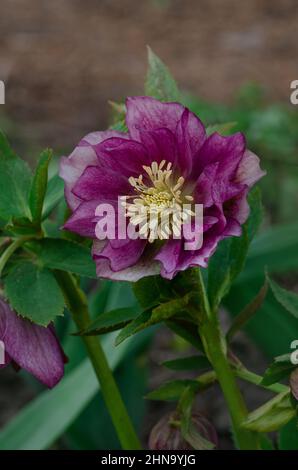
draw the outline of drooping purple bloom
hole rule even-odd
[[[113,130],[92,133],[83,138],[68,158],[62,157],[60,173],[65,182],[65,193],[68,204],[73,213],[65,225],[65,229],[93,239],[93,257],[96,261],[98,277],[135,281],[142,277],[159,273],[170,280],[180,271],[192,266],[206,267],[209,259],[223,238],[241,235],[241,226],[247,219],[250,210],[246,199],[249,190],[264,174],[259,165],[259,158],[246,148],[245,138],[241,132],[227,137],[217,133],[207,136],[202,122],[188,109],[177,103],[164,103],[149,97],[133,97],[126,100],[126,119],[128,133],[121,133]],[[142,219],[134,214],[137,207],[146,210],[150,207],[157,215],[151,226],[148,237],[135,239],[108,239],[103,242],[96,239],[95,230],[98,219],[95,215],[96,206],[103,203],[113,204],[116,211],[118,196],[127,197],[131,201],[126,216],[135,226]],[[186,202],[193,204],[203,204],[203,245],[196,250],[184,250],[184,239],[175,239],[175,223],[161,225],[160,218],[163,212],[171,206],[172,218],[176,219],[172,208]]]
[[[43,327],[35,324],[26,319],[20,317],[9,307],[7,303],[0,299],[0,341],[4,344],[5,358],[5,363],[0,366],[7,366],[11,362],[21,368],[25,369],[45,385],[50,388],[54,387],[60,380],[64,373],[64,363],[66,359],[55,333],[53,326]]]

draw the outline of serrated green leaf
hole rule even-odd
[[[295,293],[287,290],[281,287],[275,282],[267,276],[269,284],[274,295],[277,301],[290,313],[296,318],[298,319],[298,295]]]
[[[52,150],[47,149],[40,153],[39,161],[34,175],[30,191],[29,198],[29,202],[32,218],[33,223],[40,224],[41,218],[44,200],[47,188],[48,176],[48,168],[50,161],[52,157]]]
[[[146,328],[162,322],[167,320],[175,315],[182,313],[183,309],[185,309],[188,302],[189,297],[185,295],[185,298],[179,299],[175,299],[166,303],[160,305],[152,310],[150,309],[143,312],[134,320],[121,330],[119,334],[116,339],[116,345],[120,344],[123,341],[130,336],[139,332]]]
[[[137,306],[132,306],[127,308],[120,308],[107,312],[101,314],[92,322],[90,324],[87,329],[79,333],[80,335],[87,336],[100,335],[109,332],[121,329],[138,316],[140,312],[140,308]]]
[[[26,162],[17,156],[10,147],[6,138],[2,132],[0,131],[0,204],[0,217],[6,221],[13,217],[26,217],[30,218],[30,211],[28,203],[28,198],[31,182],[31,172]]]
[[[276,357],[274,361],[266,371],[263,377],[261,384],[265,385],[265,386],[273,384],[290,375],[291,372],[296,366],[290,362],[290,354],[285,355]]]
[[[171,381],[166,383],[162,385],[157,389],[147,394],[145,398],[150,400],[173,401],[178,400],[183,393],[187,387],[193,388],[195,390],[199,389],[200,385],[197,381],[193,380],[177,380]]]
[[[153,97],[162,101],[179,101],[180,94],[176,83],[174,79],[170,73],[167,67],[155,53],[148,46],[148,69],[146,81],[145,86],[145,94]]]
[[[9,272],[4,281],[5,285],[5,293],[8,298],[10,304],[16,311],[20,315],[31,320],[35,323],[46,327],[58,315],[62,315],[64,308],[64,297],[54,276],[48,269],[42,268],[28,261],[17,263]]]
[[[246,429],[259,432],[271,432],[277,430],[291,420],[295,416],[296,412],[292,406],[290,400],[290,392],[285,392],[278,395],[260,407],[249,414],[243,425]]]
[[[198,370],[209,368],[211,365],[209,361],[206,356],[202,356],[196,355],[195,356],[191,356],[167,361],[163,362],[162,365],[172,370],[180,371],[183,370],[193,370],[200,371]]]
[[[39,260],[45,267],[66,271],[85,277],[96,278],[96,273],[95,264],[91,256],[91,252],[89,248],[78,243],[68,240],[56,238],[45,238],[39,242],[37,251]]]
[[[42,213],[42,220],[45,220],[54,209],[64,198],[64,182],[58,175],[54,175],[49,181],[47,186]]]

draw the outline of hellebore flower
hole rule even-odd
[[[191,450],[195,448],[197,450],[207,450],[218,446],[218,439],[216,431],[214,427],[204,416],[199,413],[193,413],[191,417],[190,432],[191,437],[188,442],[182,435],[179,423],[180,423],[179,414],[176,412],[170,412],[163,417],[153,428],[149,437],[149,450]]]
[[[4,344],[5,358],[4,363],[0,366],[5,366],[12,362],[13,364],[25,369],[45,385],[50,388],[54,387],[60,380],[64,373],[64,363],[66,359],[55,333],[53,326],[43,327],[35,324],[26,319],[20,317],[9,307],[7,303],[0,299],[0,341]]]
[[[92,254],[97,264],[97,276],[114,279],[135,281],[145,276],[159,274],[171,280],[178,272],[193,266],[206,267],[219,242],[228,236],[241,236],[241,226],[250,214],[246,198],[249,190],[264,174],[259,165],[259,158],[247,149],[244,135],[239,133],[229,136],[222,136],[217,133],[207,136],[203,124],[193,113],[179,103],[164,103],[149,97],[130,97],[126,103],[127,112],[126,119],[128,134],[110,130],[103,132],[94,132],[83,138],[69,157],[61,159],[60,176],[65,180],[65,195],[72,214],[63,228],[94,240]],[[130,238],[109,237],[105,240],[98,240],[96,226],[100,217],[96,215],[96,207],[101,204],[111,204],[117,213],[117,202],[119,197],[129,201],[125,214],[127,222],[135,226],[140,225],[140,232],[144,236],[134,239]],[[196,249],[186,250],[183,236],[177,239],[175,235],[183,221],[195,232],[203,231],[203,244]],[[193,220],[181,218],[175,212],[184,205],[203,205],[203,224],[200,228]],[[154,218],[147,225],[145,219],[149,211]],[[169,222],[163,223],[163,215],[169,215]]]

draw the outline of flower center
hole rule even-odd
[[[130,177],[129,182],[139,196],[131,196],[124,199],[133,198],[132,203],[122,202],[126,209],[126,215],[134,226],[140,226],[139,233],[151,242],[157,239],[167,239],[173,234],[178,237],[181,233],[181,226],[188,221],[193,213],[188,204],[193,201],[192,195],[185,195],[183,191],[183,186],[185,181],[183,177],[175,177],[173,173],[172,163],[168,163],[164,160],[159,163],[153,162],[150,167],[144,166],[145,175],[141,174],[138,178]],[[189,207],[182,207],[185,203]],[[144,175],[146,179],[144,182]]]

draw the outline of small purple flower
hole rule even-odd
[[[126,103],[127,110],[126,119],[128,134],[111,130],[91,133],[84,137],[68,158],[62,158],[60,173],[65,182],[65,191],[67,202],[73,213],[63,228],[93,239],[93,257],[96,261],[98,277],[135,281],[146,276],[160,273],[164,278],[172,279],[178,272],[193,266],[206,267],[219,242],[228,236],[241,236],[241,226],[248,218],[249,210],[246,198],[249,190],[264,174],[259,165],[259,158],[247,149],[244,134],[238,133],[231,136],[222,136],[217,133],[207,136],[203,124],[193,113],[179,103],[164,103],[149,97],[130,97]],[[94,213],[99,204],[108,203],[113,205],[117,212],[117,201],[120,196],[128,198],[130,202],[126,213],[127,221],[135,225],[144,221],[135,211],[141,208],[144,215],[149,208],[156,216],[149,228],[149,236],[145,238],[96,240],[95,229],[98,219]],[[185,250],[185,239],[175,239],[175,210],[186,203],[203,205],[203,228],[192,225],[192,230],[203,230],[203,244],[199,249]],[[161,221],[165,212],[171,212],[171,223],[163,225]]]
[[[1,365],[2,367],[11,363],[28,371],[49,388],[54,387],[60,380],[64,373],[64,363],[66,359],[55,333],[53,326],[43,327],[30,322],[30,321],[19,316],[9,307],[7,303],[0,299],[0,341],[3,343],[5,351],[5,363]]]

